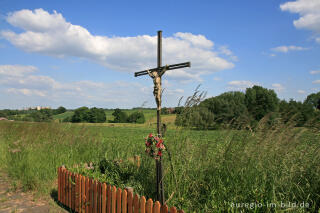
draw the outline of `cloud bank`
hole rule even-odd
[[[293,21],[294,26],[298,29],[305,29],[310,30],[314,33],[316,42],[320,43],[320,1],[318,0],[297,0],[295,1],[287,2],[283,4],[280,5],[280,9],[283,11],[287,11],[293,13],[297,13],[300,15],[299,19]]]
[[[16,106],[25,106],[27,102],[29,106],[33,103],[36,105],[41,105],[41,103],[45,103],[45,105],[58,106],[62,105],[73,108],[82,106],[113,107],[113,108],[118,107],[124,108],[136,106],[140,106],[143,102],[147,101],[149,106],[154,106],[154,98],[152,94],[153,89],[152,85],[145,85],[135,82],[130,82],[118,81],[109,83],[89,81],[82,81],[64,82],[58,81],[49,76],[41,75],[37,74],[38,70],[35,66],[10,65],[0,65],[0,95],[5,98],[6,101],[0,103],[0,108],[4,108],[6,107],[13,108],[9,105],[4,105],[9,103],[12,97]],[[164,84],[166,96],[164,99],[164,105],[170,102],[177,101],[180,96],[185,92],[181,89],[176,87],[176,85],[171,85],[165,80]]]
[[[39,53],[56,57],[77,57],[89,60],[100,64],[112,70],[127,72],[133,72],[154,67],[156,58],[157,36],[141,35],[130,37],[111,37],[99,35],[92,35],[88,30],[81,26],[72,24],[65,19],[61,14],[55,11],[50,13],[42,9],[30,10],[25,9],[8,14],[6,19],[8,23],[15,27],[22,29],[23,32],[17,33],[10,30],[1,31],[1,36],[9,41],[15,46],[27,52]],[[201,80],[200,76],[224,70],[233,68],[234,64],[218,54],[226,55],[234,59],[237,59],[230,50],[224,47],[219,51],[214,49],[214,43],[202,35],[195,35],[191,33],[178,32],[171,36],[163,38],[163,57],[164,63],[170,64],[188,61],[192,61],[192,68],[187,70],[173,71],[167,73],[168,77],[180,79],[180,77],[190,79]]]

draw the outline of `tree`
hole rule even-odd
[[[95,123],[104,123],[106,120],[106,115],[104,109],[101,108],[99,109],[95,107],[93,107],[92,109],[91,107],[88,118],[88,122]]]
[[[307,97],[304,102],[306,104],[308,104],[312,105],[312,108],[313,106],[315,110],[316,108],[320,109],[320,92],[317,93],[313,93],[307,96]]]
[[[128,118],[128,117],[127,113],[123,112],[121,109],[117,108],[112,114],[114,117],[114,123],[126,123]]]
[[[245,103],[249,113],[251,114],[254,119],[258,121],[266,115],[271,112],[275,112],[278,111],[279,104],[279,100],[276,94],[273,90],[269,90],[260,86],[253,86],[252,88],[248,88],[246,89],[245,98]]]
[[[288,103],[284,100],[280,102],[279,107],[279,111],[281,115],[282,119],[284,123],[293,122],[294,122],[295,126],[302,126],[305,124],[314,117],[315,113],[313,106],[309,103],[305,101],[304,103],[290,99]]]
[[[189,109],[183,111],[178,114],[177,115],[175,122],[175,124],[179,126],[190,127],[195,127],[199,129],[207,129],[214,126],[214,116],[206,107],[194,106],[190,108],[187,108]]]
[[[140,124],[145,122],[145,117],[143,113],[138,111],[133,113],[128,117],[128,122],[131,123],[140,123]]]
[[[61,106],[55,110],[54,109],[54,113],[55,115],[64,113],[65,111],[66,113],[66,108],[65,108],[62,106]]]
[[[33,121],[38,122],[47,122],[52,120],[52,110],[48,109],[41,109],[40,111],[36,111],[31,113],[29,116],[30,117],[31,117]],[[26,116],[27,117],[23,120],[30,121],[32,120]]]
[[[218,96],[207,99],[201,102],[200,106],[206,107],[208,110],[214,114],[214,122],[220,125],[231,125],[234,127],[238,127],[243,125],[247,123],[249,119],[249,115],[245,103],[245,97],[244,93],[240,92],[227,92]]]
[[[77,123],[78,122],[85,122],[89,120],[90,114],[90,110],[86,107],[81,107],[77,109],[74,112],[74,114],[71,119],[71,122]]]

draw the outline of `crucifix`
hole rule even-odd
[[[162,66],[162,31],[158,31],[158,37],[157,60],[157,67],[155,68],[150,69],[138,72],[135,72],[135,77],[144,75],[148,75],[153,79],[154,85],[154,90],[153,92],[157,106],[157,135],[160,139],[162,137],[160,128],[161,122],[161,98],[162,94],[161,83],[161,78],[164,73],[169,70],[177,69],[191,66],[191,62],[188,62],[177,64]],[[162,175],[163,171],[162,166],[162,158],[160,155],[160,157],[156,162],[156,179],[157,201],[158,199],[163,206],[164,203],[164,194],[163,179]]]

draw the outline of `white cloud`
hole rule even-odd
[[[73,56],[90,60],[103,65],[112,70],[130,72],[138,71],[154,67],[155,63],[157,42],[157,36],[142,35],[131,37],[112,37],[93,35],[86,29],[81,26],[72,24],[66,21],[63,16],[55,11],[51,14],[41,8],[34,10],[22,10],[11,13],[7,16],[7,21],[12,25],[21,28],[26,31],[20,33],[16,33],[11,31],[2,31],[0,35],[17,47],[28,52],[34,52],[59,57]],[[179,71],[175,70],[168,72],[168,76],[175,79],[186,78],[190,80],[201,80],[200,76],[224,70],[233,68],[234,64],[219,56],[219,51],[214,51],[214,43],[202,35],[196,35],[189,33],[177,32],[173,36],[163,38],[163,55],[164,63],[171,64],[192,61],[192,68]]]
[[[250,88],[254,86],[255,85],[259,85],[258,83],[254,83],[250,81],[240,80],[234,80],[236,81],[232,81],[228,82],[228,85],[230,86],[226,87],[230,90],[245,90],[246,88]]]
[[[290,46],[280,46],[270,49],[275,52],[279,52],[286,53],[290,51],[298,51],[307,50],[308,48],[301,47],[292,45]],[[271,56],[273,56],[272,54]]]
[[[238,57],[234,55],[234,53],[227,47],[229,46],[223,46],[219,47],[219,52],[224,55],[228,56],[232,61],[238,61]]]
[[[8,89],[7,90],[8,93],[18,94],[22,94],[28,96],[34,96],[32,95],[44,97],[46,96],[46,92],[45,91],[37,90],[23,88],[23,89],[10,88]]]
[[[10,100],[14,100],[15,104],[22,106],[28,105],[32,99],[36,105],[54,105],[58,106],[62,105],[73,108],[85,105],[88,106],[107,107],[120,107],[124,108],[128,107],[139,106],[145,101],[148,101],[150,107],[154,107],[155,105],[154,98],[152,93],[153,87],[152,85],[145,85],[135,82],[130,82],[118,81],[110,83],[88,81],[90,80],[82,81],[66,82],[58,81],[49,76],[39,75],[36,72],[37,68],[32,66],[10,65],[0,65],[1,68],[5,67],[5,73],[13,73],[13,71],[19,70],[18,75],[8,75],[0,74],[0,96],[5,97],[6,103],[1,103],[1,108]],[[165,89],[166,93],[163,99],[164,105],[170,102],[176,101],[184,92],[184,90],[178,88],[174,85],[169,84],[167,80],[164,80]]]
[[[311,83],[315,84],[320,84],[320,80],[316,80]]]
[[[296,91],[300,94],[305,94],[307,92],[303,90],[301,90]]]
[[[218,77],[214,77],[213,79],[214,81],[218,81],[222,80],[222,79]]]
[[[320,70],[313,70],[309,72],[311,73],[310,74],[314,75],[315,74],[320,74]]]
[[[29,66],[15,65],[0,65],[0,75],[7,76],[24,76],[25,74],[32,73],[38,70],[37,69],[37,68],[33,66]]]
[[[277,92],[281,92],[285,89],[284,86],[278,83],[274,83],[273,85],[272,83],[272,88]]]
[[[320,1],[318,0],[298,0],[294,1],[288,2],[280,5],[281,10],[286,11],[288,11],[292,13],[297,13],[301,16],[296,21],[295,19],[293,23],[296,28],[301,29],[306,29],[310,30],[315,33],[317,42],[320,43],[320,36],[319,38],[320,30]]]

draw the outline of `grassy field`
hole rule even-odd
[[[150,120],[151,119],[155,116],[156,112],[156,110],[148,109],[144,109],[140,110],[144,113],[146,121]],[[61,114],[55,115],[53,116],[53,120],[62,120],[67,117],[71,117],[74,113],[73,111],[68,111],[66,112]],[[114,116],[111,114],[115,111],[113,110],[105,110],[105,112],[107,120],[106,122],[114,120]],[[124,109],[123,111],[127,113],[128,115],[128,116],[133,113],[137,111],[140,111],[139,109]]]
[[[320,134],[303,128],[293,128],[289,126],[280,126],[273,130],[260,129],[255,132],[230,130],[208,131],[203,131],[176,129],[171,125],[168,131],[165,140],[171,154],[171,162],[166,152],[164,156],[165,195],[170,206],[176,206],[190,212],[249,212],[270,212],[286,210],[291,212],[318,211],[320,200]],[[139,183],[140,188],[134,190],[140,194],[155,198],[154,176],[155,162],[144,154],[144,139],[150,132],[154,132],[154,126],[147,123],[142,125],[80,124],[58,123],[0,122],[0,167],[8,172],[13,181],[13,185],[20,185],[26,190],[34,190],[40,194],[47,194],[54,190],[57,173],[57,167],[63,164],[69,166],[83,162],[97,162],[104,158],[111,160],[120,159],[127,159],[135,155],[140,155],[142,163],[138,171],[140,175],[135,177],[134,181]],[[308,203],[309,208],[292,207],[293,203],[299,205]],[[167,119],[169,123],[173,118],[168,115]],[[274,203],[277,207],[269,207]],[[237,209],[236,205],[243,205]]]

